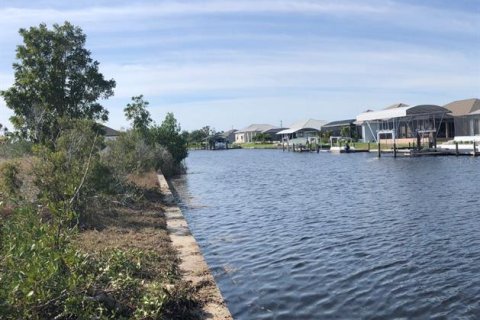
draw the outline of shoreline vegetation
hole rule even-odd
[[[141,95],[134,97],[124,110],[126,119],[131,121],[132,128],[113,139],[106,139],[104,126],[98,123],[108,120],[108,111],[97,101],[111,97],[116,84],[114,80],[105,80],[98,68],[99,64],[84,47],[86,38],[81,29],[67,22],[49,29],[44,24],[19,31],[24,43],[17,47],[14,85],[0,93],[14,114],[11,119],[14,131],[6,131],[0,143],[0,313],[4,319],[198,319],[204,316],[202,309],[208,299],[199,288],[186,281],[181,271],[179,253],[172,245],[166,227],[164,200],[159,188],[156,172],[161,171],[168,178],[185,172],[183,161],[188,153],[180,126],[172,113],[168,113],[161,124],[155,124],[147,109],[148,103]]]

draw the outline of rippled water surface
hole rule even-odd
[[[301,154],[270,150],[231,150],[227,151],[192,151],[187,160],[189,172],[185,177],[174,181],[186,217],[234,317],[238,319],[331,319],[454,318],[479,319],[480,313],[480,158],[466,157],[404,158],[378,158],[369,154]]]

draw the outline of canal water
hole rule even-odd
[[[187,160],[188,174],[173,182],[181,202],[183,211],[235,319],[373,319],[480,318],[480,158],[466,157],[378,158],[370,154],[291,153],[274,150],[230,150],[226,151],[192,151]]]

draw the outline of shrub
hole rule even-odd
[[[30,155],[32,152],[32,148],[33,144],[31,142],[24,140],[16,140],[14,138],[6,140],[5,142],[0,143],[0,158],[8,159],[21,157],[26,155]]]
[[[181,162],[186,158],[188,154],[187,141],[185,137],[181,133],[181,128],[177,121],[172,113],[167,113],[166,117],[160,126],[154,126],[151,130],[151,136],[153,137],[153,141],[164,147],[169,151],[173,158],[174,162],[176,166],[181,167]]]
[[[19,179],[18,174],[19,174],[18,165],[16,162],[5,162],[0,165],[0,199],[15,198],[19,197],[19,191],[22,185],[22,181]]]
[[[77,231],[73,228],[62,228],[60,233],[54,221],[48,221],[42,218],[42,213],[31,208],[17,209],[11,218],[1,227],[0,246],[0,316],[7,319],[115,319],[123,317],[137,319],[160,319],[167,315],[177,314],[181,319],[183,314],[188,315],[188,309],[197,304],[191,297],[192,288],[178,283],[178,271],[174,264],[165,272],[159,273],[157,269],[162,263],[163,257],[153,250],[134,250],[108,249],[95,254],[87,255],[74,248],[70,240]],[[173,287],[171,283],[179,284]]]
[[[179,172],[179,169],[169,151],[165,148],[155,143],[149,144],[145,139],[143,134],[138,131],[131,130],[121,134],[116,140],[108,141],[106,150],[102,154],[102,161],[106,166],[110,167],[115,177],[120,181],[125,179],[129,173],[142,173],[153,170],[161,170],[165,175],[170,176]]]
[[[54,145],[49,147],[40,145],[35,146],[34,150],[38,160],[34,166],[34,182],[40,191],[38,197],[41,204],[48,206],[52,213],[72,218],[81,219],[81,214],[86,213],[87,203],[94,201],[96,196],[104,192],[101,188],[108,189],[111,184],[109,172],[100,162],[99,150],[103,147],[103,140],[94,123],[87,121],[71,121],[62,128],[61,132]]]

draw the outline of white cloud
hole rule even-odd
[[[446,89],[450,90],[474,88],[478,75],[474,70],[469,70],[469,60],[455,52],[438,52],[420,49],[403,52],[396,49],[378,50],[355,49],[355,55],[348,49],[333,48],[323,52],[317,51],[301,52],[295,51],[279,53],[268,57],[231,52],[223,62],[207,61],[198,56],[199,62],[173,63],[129,64],[131,65],[104,64],[101,72],[117,80],[116,97],[128,97],[141,93],[152,96],[192,94],[201,92],[205,93],[237,90],[239,94],[243,91],[273,88],[313,88],[319,90],[327,88],[336,89],[344,87],[371,88],[388,88],[401,90],[416,89]],[[206,51],[205,55],[211,57],[212,53]],[[460,75],[457,70],[465,70]]]
[[[201,115],[209,119],[231,116],[241,109],[245,123],[232,123],[236,126],[246,125],[256,112],[266,123],[273,110],[281,110],[285,121],[295,115],[288,110],[298,110],[315,118],[315,101],[338,106],[335,110],[328,109],[325,118],[333,120],[335,111],[338,116],[355,116],[356,108],[383,106],[383,101],[393,102],[428,97],[423,91],[436,98],[446,92],[469,96],[480,91],[480,69],[478,40],[480,27],[478,13],[446,10],[441,8],[410,5],[394,1],[369,0],[360,2],[351,0],[335,1],[279,0],[255,1],[250,0],[222,1],[170,1],[123,4],[80,6],[76,9],[34,8],[15,8],[13,1],[9,7],[0,8],[0,47],[13,51],[20,40],[17,29],[44,22],[49,24],[66,20],[83,27],[88,37],[87,47],[95,49],[93,57],[98,60],[97,51],[102,55],[100,68],[105,77],[116,79],[117,85],[115,98],[105,103],[111,106],[112,124],[124,124],[119,106],[125,104],[131,96],[142,93],[160,109],[167,110],[165,101],[192,100],[186,104],[173,104],[193,126],[192,112],[202,110]],[[338,27],[342,22],[354,29],[357,21],[367,22],[371,33],[360,34],[365,38],[352,38],[351,34],[341,35],[333,31],[314,30],[307,34],[289,33],[290,19],[301,15],[334,18]],[[237,22],[232,30],[223,30],[221,25],[231,17],[254,17],[258,14],[263,18]],[[404,36],[404,43],[384,40],[389,34],[381,34],[385,27]],[[0,90],[12,83],[12,74],[0,73]],[[429,37],[424,45],[412,45],[423,39],[410,40],[419,30]],[[0,123],[9,117],[8,110],[0,98]],[[11,70],[12,60],[0,62],[0,71]],[[456,48],[456,35],[463,39],[458,42],[470,49]],[[438,38],[441,45],[428,47]],[[202,95],[212,98],[208,102]],[[261,105],[261,109],[248,107]]]
[[[281,0],[277,1],[269,0],[262,1],[242,0],[233,1],[222,0],[218,1],[166,1],[147,4],[143,3],[117,6],[93,6],[77,9],[64,10],[49,8],[40,9],[17,8],[13,6],[0,9],[0,27],[4,30],[9,27],[31,25],[42,21],[50,23],[68,20],[92,29],[108,31],[150,29],[153,22],[156,27],[168,27],[175,23],[174,19],[164,21],[162,19],[196,15],[255,14],[267,13],[297,15],[330,15],[342,17],[349,16],[357,16],[369,18],[387,25],[402,25],[413,29],[418,28],[434,31],[453,30],[457,32],[477,33],[480,26],[476,13],[457,12],[436,7],[436,8],[404,4],[392,1],[368,1],[360,3],[352,0],[336,1]],[[182,24],[188,23],[188,19],[183,19]],[[159,18],[156,22],[150,18]]]

